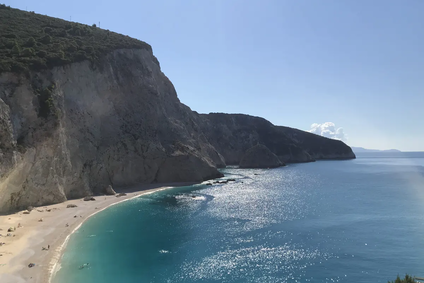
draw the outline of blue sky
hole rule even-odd
[[[264,117],[275,124],[309,130],[312,123],[332,122],[338,127],[342,127],[347,135],[347,145],[379,149],[424,150],[424,16],[424,0],[401,1],[397,0],[265,0],[259,1],[237,0],[209,1],[205,0],[145,1],[105,1],[2,0],[6,4],[22,9],[87,24],[100,23],[101,27],[140,39],[151,44],[164,72],[173,82],[181,101],[200,113],[218,112],[241,113]]]

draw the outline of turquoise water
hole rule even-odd
[[[357,160],[341,161],[326,161],[304,164],[298,164],[271,170],[254,170],[224,169],[226,178],[236,178],[236,182],[220,185],[183,187],[144,196],[112,207],[92,217],[71,238],[61,262],[62,267],[54,279],[54,283],[83,282],[87,283],[132,282],[279,282],[386,282],[406,273],[423,277],[424,248],[424,155],[415,155],[406,157],[396,156],[358,156]],[[89,268],[77,269],[83,263],[89,263]]]

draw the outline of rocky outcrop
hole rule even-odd
[[[105,194],[108,195],[116,195],[116,193],[112,187],[111,185],[110,185],[106,187],[105,190]]]
[[[321,159],[345,159],[356,158],[352,151],[347,145],[340,141],[330,139],[288,127],[275,126],[271,123],[263,118],[240,114],[210,113],[212,114],[200,114],[198,118],[203,131],[212,145],[224,158],[227,164],[232,165],[238,165],[246,151],[250,148],[258,144],[264,145],[284,163],[310,162]]]
[[[279,167],[284,165],[275,154],[270,151],[266,146],[258,144],[258,145],[254,146],[246,151],[246,152],[241,159],[239,166],[241,168],[274,168]]]
[[[95,198],[92,196],[87,196],[82,199],[85,201],[95,201]]]

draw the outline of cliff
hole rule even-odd
[[[270,151],[266,146],[258,144],[258,145],[254,146],[246,151],[246,152],[242,157],[239,164],[239,168],[274,168],[279,167],[284,165],[275,154]]]
[[[120,187],[139,183],[200,181],[221,176],[214,164],[220,162],[218,153],[207,141],[194,121],[193,112],[179,101],[172,84],[164,75],[150,49],[117,50],[109,54],[102,60],[99,68],[93,68],[88,61],[76,63],[30,74],[29,78],[23,74],[5,73],[0,74],[0,146],[1,154],[0,177],[0,211],[58,202],[93,193],[99,193],[109,185]]]
[[[32,206],[46,205],[92,194],[105,193],[109,185],[120,187],[143,183],[197,182],[222,176],[216,167],[224,167],[228,164],[238,164],[248,149],[259,143],[264,145],[283,162],[305,162],[320,159],[355,158],[350,148],[342,143],[293,129],[275,126],[263,119],[246,115],[214,114],[197,114],[181,103],[171,82],[161,71],[160,66],[149,45],[143,42],[100,29],[13,9],[8,9],[0,5],[0,26],[5,32],[0,35],[0,214]]]
[[[210,113],[212,114],[200,114],[201,121],[199,124],[210,142],[224,158],[228,165],[238,165],[242,157],[248,149],[258,144],[264,145],[272,152],[284,163],[310,162],[323,159],[351,159],[356,157],[351,149],[347,145],[340,141],[330,139],[306,132],[286,127],[276,126],[263,118],[240,114]]]
[[[307,132],[292,128],[289,127],[277,126],[278,131],[284,134],[294,142],[300,147],[304,149],[314,160],[339,160],[352,159],[356,158],[356,157],[351,148],[341,141],[327,138],[320,136]]]

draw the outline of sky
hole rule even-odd
[[[219,112],[248,114],[263,117],[276,124],[317,132],[317,128],[333,125],[335,134],[349,145],[377,149],[398,149],[408,151],[424,151],[424,32],[424,0],[345,0],[256,0],[206,0],[140,1],[130,0],[112,1],[2,0],[5,4],[21,9],[87,24],[100,23],[100,27],[131,36],[149,43],[161,64],[162,70],[172,81],[182,102],[199,113]]]

